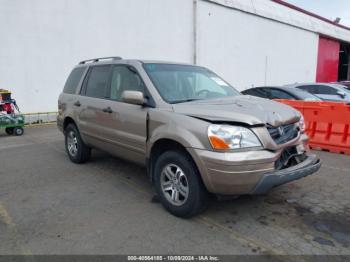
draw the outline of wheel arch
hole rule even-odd
[[[152,183],[154,180],[154,165],[157,158],[158,157],[164,152],[172,150],[184,153],[185,154],[192,160],[196,167],[201,179],[202,179],[196,162],[193,156],[192,155],[182,143],[173,139],[167,138],[160,138],[152,144],[147,162],[147,172],[149,177]]]
[[[65,132],[66,127],[70,124],[74,124],[78,129],[78,127],[75,121],[72,117],[68,116],[66,117],[65,118],[63,124],[63,131]]]

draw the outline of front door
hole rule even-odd
[[[80,130],[86,142],[90,145],[111,153],[117,156],[140,163],[145,163],[147,131],[146,132],[147,113],[148,109],[142,106],[124,103],[122,100],[122,93],[127,90],[131,90],[145,92],[145,85],[135,69],[127,65],[102,65],[91,67],[85,80],[83,86],[79,99],[81,110],[79,116]]]
[[[113,154],[141,163],[145,163],[147,132],[147,116],[148,108],[143,106],[124,103],[122,100],[122,93],[127,90],[138,91],[145,93],[145,86],[141,78],[135,69],[128,65],[114,65],[112,69],[109,91],[108,97],[109,99],[107,105],[109,109],[108,117],[108,121],[105,122],[105,128],[106,138],[113,148],[110,148]]]

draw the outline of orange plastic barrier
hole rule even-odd
[[[296,100],[275,100],[277,101],[291,106],[300,111],[304,115],[306,126],[306,131],[310,139],[309,144],[312,149],[321,149],[336,153],[341,153],[350,155],[350,106],[344,103],[328,102],[294,101]]]

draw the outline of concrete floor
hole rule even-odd
[[[222,202],[211,200],[207,211],[200,216],[187,220],[177,218],[166,212],[154,197],[154,193],[143,169],[134,165],[94,150],[91,161],[82,165],[77,165],[70,162],[65,154],[62,134],[52,125],[43,127],[27,128],[23,137],[6,136],[4,132],[0,134],[0,254],[254,254],[350,254],[350,156],[317,152],[323,161],[323,166],[317,174],[288,184],[275,189],[265,196],[244,197],[234,200]]]

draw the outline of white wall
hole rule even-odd
[[[49,111],[57,111],[57,98],[70,71],[79,61],[90,58],[115,55],[127,58],[166,60],[191,63],[193,58],[193,0],[26,0],[0,0],[0,88],[7,88],[13,91],[19,105],[24,112]],[[211,68],[241,90],[254,85],[276,85],[294,82],[314,81],[316,72],[318,34],[208,2],[200,0],[198,4],[198,63]]]
[[[13,91],[19,105],[24,112],[32,112],[57,110],[57,98],[70,71],[79,61],[90,58],[115,55],[127,58],[152,59],[170,60],[184,62],[192,62],[192,1],[186,0],[59,0],[0,0],[0,88],[7,88]]]
[[[223,76],[229,82],[240,90],[253,86],[266,85],[278,85],[299,82],[315,82],[318,44],[318,35],[314,33],[303,30],[229,8],[201,1],[199,5],[198,40],[198,63],[209,67]]]

